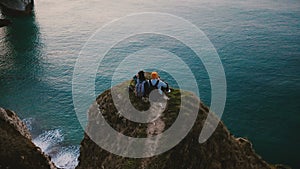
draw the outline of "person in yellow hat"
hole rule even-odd
[[[157,72],[152,72],[151,75],[151,79],[149,81],[150,88],[158,89],[159,93],[162,94],[162,88],[163,88],[167,89],[168,93],[169,91],[168,87],[169,88],[167,83],[166,83],[161,80],[160,80],[159,76]]]

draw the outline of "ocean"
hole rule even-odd
[[[128,0],[120,1],[64,0],[57,1],[47,0],[40,0],[35,3],[34,16],[11,18],[13,25],[6,27],[0,28],[0,106],[15,111],[29,127],[34,139],[34,143],[41,147],[52,159],[58,167],[69,168],[74,168],[77,164],[80,142],[83,138],[83,129],[76,115],[72,94],[72,84],[74,67],[82,49],[91,36],[100,28],[114,20],[134,13],[147,12],[154,12],[167,13],[184,19],[195,25],[205,34],[217,51],[225,71],[227,86],[227,96],[225,108],[222,119],[233,135],[237,137],[246,137],[252,142],[255,150],[262,158],[271,163],[281,163],[289,165],[295,168],[300,168],[298,156],[300,149],[300,136],[297,132],[300,126],[300,2],[296,0],[278,1],[273,0],[257,1],[200,1],[196,0],[152,1],[138,1]],[[105,64],[98,68],[95,81],[95,90],[97,95],[109,88],[115,69],[122,58],[146,47],[153,47],[162,46],[166,49],[182,57],[184,62],[190,67],[197,81],[201,99],[210,106],[211,96],[211,89],[209,77],[201,61],[195,61],[195,54],[186,46],[171,38],[160,35],[143,34],[133,36],[120,42],[109,51],[104,59]],[[175,79],[166,71],[158,70],[162,78],[172,86],[178,86]],[[129,65],[122,68],[128,72],[128,77],[132,77],[135,70]],[[173,61],[160,57],[158,61],[158,67],[163,67],[164,63]],[[82,104],[86,106],[92,103],[92,100]],[[100,40],[100,45],[106,42],[105,38]],[[175,31],[169,26],[169,32]]]

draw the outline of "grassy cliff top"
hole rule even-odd
[[[131,82],[127,81],[107,90],[98,96],[95,103],[88,113],[88,124],[85,136],[81,144],[78,169],[110,168],[119,169],[214,169],[230,169],[234,168],[253,169],[265,169],[286,168],[280,165],[275,166],[267,163],[253,151],[252,145],[247,139],[241,138],[235,138],[228,130],[224,124],[220,121],[214,133],[205,143],[201,144],[198,141],[198,137],[209,112],[209,108],[202,103],[193,93],[172,88],[172,92],[165,95],[169,98],[163,103],[157,105],[163,105],[163,110],[159,117],[149,123],[138,123],[125,118],[122,114],[127,112],[134,111],[131,105],[141,112],[149,110],[150,114],[158,110],[150,106],[149,100],[144,100],[135,96],[133,92],[128,92],[128,86]],[[103,125],[100,120],[103,116],[107,123],[118,132],[130,137],[145,138],[154,136],[164,132],[171,127],[178,117],[183,97],[186,102],[183,113],[188,117],[194,107],[198,107],[198,112],[195,123],[185,138],[178,143],[175,147],[161,154],[147,158],[129,158],[116,155],[109,152],[103,149],[94,142],[87,133],[92,133],[94,139],[100,138],[109,139],[111,133],[101,133],[99,129]],[[106,143],[110,146],[118,146],[111,142]],[[188,125],[184,122],[181,129],[183,129]],[[112,98],[116,95],[116,101]]]

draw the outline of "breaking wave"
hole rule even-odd
[[[44,131],[40,134],[37,134],[37,136],[33,138],[33,142],[36,146],[40,147],[43,152],[49,156],[50,156],[51,160],[58,168],[67,169],[73,169],[77,166],[78,162],[79,150],[79,146],[69,145],[63,145],[64,137],[64,135],[61,129],[55,129],[53,130]],[[34,119],[30,118],[28,118],[23,120],[30,132],[34,129],[33,123],[34,125]]]

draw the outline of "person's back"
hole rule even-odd
[[[158,89],[159,93],[162,94],[162,87],[164,88],[168,88],[168,85],[166,83],[159,79],[158,73],[156,72],[152,72],[151,75],[151,80],[149,80],[150,89],[151,87],[153,91],[153,89]]]
[[[144,75],[144,71],[139,71],[137,76],[138,76],[136,80],[136,84],[135,89],[136,96],[141,97],[142,97],[146,96],[146,92],[148,85],[148,84]]]

